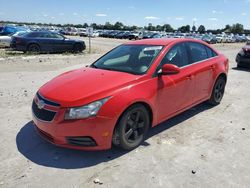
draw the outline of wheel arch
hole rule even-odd
[[[114,138],[113,138],[116,133],[114,132],[118,129],[116,129],[123,115],[126,111],[127,110],[131,107],[135,105],[143,105],[146,109],[147,110],[149,115],[150,123],[149,129],[152,128],[154,118],[153,111],[152,107],[147,102],[143,101],[136,101],[132,103],[125,107],[120,114],[117,120],[116,121],[115,125],[113,129],[111,143],[117,145],[114,142]]]
[[[216,81],[217,80],[221,77],[225,79],[225,82],[227,82],[227,74],[223,72],[219,74],[218,73],[217,79],[216,77],[214,84]]]
[[[31,41],[33,42],[29,42],[26,46],[26,51],[28,51],[31,44],[32,46],[33,44],[38,46],[40,49],[41,51],[41,47],[37,42]]]
[[[218,79],[222,77],[223,79],[224,77],[226,84],[227,82],[227,74],[224,72],[222,72],[218,74],[216,78],[215,78],[212,86],[210,90],[210,92],[209,99],[211,97],[213,90],[215,84]]]
[[[115,126],[116,128],[116,126],[119,122],[119,121],[123,115],[126,111],[126,110],[135,105],[141,105],[145,107],[148,112],[150,120],[151,128],[152,126],[153,120],[154,120],[153,116],[153,112],[152,108],[147,102],[143,101],[138,101],[134,102],[125,107],[122,112],[119,116],[119,117],[116,122]]]

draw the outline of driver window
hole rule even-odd
[[[189,64],[188,56],[185,44],[183,43],[176,45],[170,49],[162,60],[161,65],[161,66],[165,64],[173,64],[179,67],[181,67],[185,66]]]

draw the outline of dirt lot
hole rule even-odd
[[[0,187],[81,187],[85,188],[94,187],[197,187],[249,187],[250,181],[250,72],[246,70],[237,70],[234,59],[236,54],[243,44],[232,44],[216,45],[217,49],[224,53],[230,60],[230,70],[225,95],[221,105],[212,108],[204,104],[199,105],[170,120],[163,123],[151,131],[147,140],[138,148],[130,152],[124,152],[112,149],[108,151],[94,152],[75,151],[56,147],[42,140],[34,131],[31,121],[31,105],[32,99],[38,88],[44,83],[60,73],[83,66],[92,62],[108,50],[121,43],[121,40],[101,39],[93,39],[93,54],[85,54],[75,55],[65,54],[61,55],[57,54],[29,56],[17,54],[12,57],[11,55],[3,56],[0,60],[0,112],[1,116],[0,147],[1,152],[0,159]],[[99,178],[99,183],[93,182]]]

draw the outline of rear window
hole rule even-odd
[[[211,58],[217,56],[217,53],[215,52],[210,48],[206,46],[205,46],[207,53],[208,58]]]
[[[204,45],[197,43],[191,42],[187,44],[189,45],[188,46],[191,58],[191,63],[193,63],[205,60],[206,59],[208,59],[208,56],[207,51]]]

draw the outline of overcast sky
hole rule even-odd
[[[62,0],[58,1],[48,0],[37,1],[33,0],[24,0],[20,1],[16,0],[8,1],[4,0],[0,0],[0,20],[50,23],[71,23],[75,24],[92,23],[94,22],[103,24],[108,21],[112,23],[119,21],[125,24],[143,26],[152,23],[155,25],[169,23],[175,28],[188,24],[192,25],[194,21],[196,26],[203,24],[208,29],[215,29],[224,27],[227,24],[239,23],[243,24],[245,28],[250,29],[250,0],[166,0],[86,0]]]

